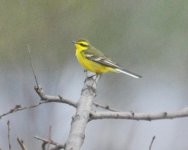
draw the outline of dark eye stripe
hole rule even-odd
[[[81,43],[80,44],[81,46],[85,47],[89,46],[88,45]]]

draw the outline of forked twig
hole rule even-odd
[[[50,144],[55,146],[55,148],[62,149],[66,148],[65,147],[65,145],[62,145],[57,143],[52,140],[49,141],[49,140],[44,139],[37,136],[34,137],[34,138],[43,142],[42,147],[43,148],[44,148],[46,144]]]

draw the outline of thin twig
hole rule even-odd
[[[51,137],[52,127],[50,124],[49,128],[48,141],[51,141]],[[48,142],[47,149],[48,150],[49,150],[50,146],[50,144]]]
[[[26,146],[24,144],[23,140],[18,138],[17,137],[17,141],[20,146],[22,150],[27,150]]]
[[[59,147],[59,149],[61,149],[65,148],[65,145],[62,145],[57,143],[52,140],[49,141],[45,139],[41,138],[37,136],[33,137],[38,140],[43,141],[41,142],[48,144],[46,143],[53,145],[57,147]]]
[[[77,107],[77,102],[71,101],[73,100],[66,99],[61,96],[56,96],[46,95],[44,91],[41,87],[34,87],[35,90],[37,94],[38,94],[42,101],[47,101],[51,100],[62,101],[62,103],[64,103],[70,105],[74,107]]]
[[[96,107],[97,107],[110,111],[116,112],[119,111],[112,108],[108,105],[105,106],[95,102],[92,104]]]
[[[37,87],[39,87],[38,79],[37,78],[34,68],[32,61],[31,50],[31,49],[29,45],[27,45],[27,49],[28,51],[30,64],[32,69],[32,73],[33,73],[36,84]]]
[[[5,113],[0,115],[0,119],[1,119],[6,116],[16,112],[28,109],[31,109],[39,106],[40,105],[47,103],[67,103],[68,105],[68,101],[65,100],[64,102],[64,99],[60,100],[61,99],[57,100],[59,99],[50,99],[52,100],[42,101],[41,101],[35,104],[28,106],[23,106],[23,107],[20,105],[13,106],[15,107],[9,110],[9,111]],[[71,101],[69,105],[75,106],[76,104],[72,102]]]
[[[153,137],[150,144],[149,149],[150,150],[152,149],[152,146],[154,141],[156,137],[154,135]]]
[[[8,133],[8,140],[9,150],[11,150],[11,146],[10,135],[10,121],[8,119],[7,123]]]

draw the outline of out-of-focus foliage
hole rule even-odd
[[[0,0],[0,114],[12,109],[16,104],[29,105],[39,100],[33,89],[34,81],[27,52],[27,46],[31,47],[32,51],[33,63],[40,83],[48,94],[59,95],[76,100],[79,98],[80,92],[84,79],[83,69],[78,64],[74,56],[75,50],[70,41],[82,38],[86,38],[94,45],[127,69],[136,72],[144,77],[139,80],[135,80],[123,75],[117,74],[112,74],[104,75],[98,84],[96,102],[104,104],[108,104],[117,109],[126,111],[147,112],[172,111],[187,106],[187,81],[188,71],[187,67],[188,59],[188,1],[184,0],[121,0],[117,1],[113,0],[97,0],[93,1],[75,0],[58,0],[54,1],[50,0],[16,0],[12,1],[8,0]],[[83,150],[93,150],[97,149],[104,150],[133,150],[137,149],[142,150],[148,149],[151,140],[153,135],[157,137],[152,149],[187,150],[188,144],[186,140],[188,136],[187,132],[188,118],[175,120],[146,122],[124,121],[114,120],[91,122],[87,129]],[[2,119],[0,125],[0,148],[8,150],[6,121],[10,119],[11,125],[11,140],[15,150],[19,149],[16,140],[17,135],[24,140],[29,149],[39,149],[41,143],[32,138],[36,135],[43,137],[48,137],[48,128],[52,124],[52,138],[59,142],[65,142],[70,128],[71,117],[74,113],[74,109],[61,104],[48,104],[35,109],[17,113]]]

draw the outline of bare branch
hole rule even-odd
[[[156,137],[154,135],[153,137],[150,144],[149,149],[150,150],[152,149],[152,146],[154,141]]]
[[[54,98],[44,101],[39,102],[35,104],[28,106],[24,106],[22,107],[21,105],[17,105],[13,108],[11,109],[7,112],[1,115],[0,114],[0,119],[1,119],[6,116],[19,111],[30,109],[37,107],[43,104],[50,103],[65,103],[73,106],[76,107],[76,103],[70,101],[70,103],[68,100],[62,99],[59,97],[54,97]]]
[[[54,147],[49,150],[55,150],[66,149],[64,148],[59,145],[58,145]]]
[[[46,146],[48,143],[47,142],[43,142],[41,148],[42,146],[42,150],[46,150]]]
[[[116,111],[119,111],[112,108],[108,105],[102,105],[98,103],[94,102],[93,104],[96,108],[97,107],[110,111],[118,112]]]
[[[93,100],[96,95],[96,84],[97,80],[92,77],[87,77],[89,78],[86,78],[84,86],[82,90],[80,100],[79,98],[78,105],[76,111],[76,113],[72,120],[71,127],[68,139],[66,143],[66,145],[65,150],[79,150],[83,143],[85,136],[85,130],[90,117],[89,115],[92,109],[92,106]]]
[[[77,107],[77,103],[71,100],[65,99],[61,96],[53,96],[47,95],[45,94],[43,89],[40,87],[34,87],[35,90],[43,102],[44,101],[55,101],[64,103],[70,105],[74,107]]]
[[[44,144],[49,144],[54,145],[54,146],[59,148],[60,149],[64,149],[65,147],[65,145],[62,145],[57,143],[50,139],[50,141],[39,137],[37,136],[34,137],[34,138],[43,142],[43,144],[46,143]],[[55,149],[54,148],[54,150],[55,150]]]
[[[16,105],[15,107],[11,109],[7,112],[1,115],[0,114],[0,119],[5,116],[15,112],[19,111],[19,110],[21,107],[21,105]]]
[[[10,121],[8,119],[7,123],[8,133],[8,140],[9,150],[11,150],[11,146],[10,135]]]
[[[154,114],[146,113],[142,113],[126,112],[93,112],[90,114],[91,120],[102,119],[121,119],[138,120],[144,120],[148,121],[155,120],[170,119],[179,118],[188,117],[188,107],[185,108],[174,112],[169,112],[153,113]]]
[[[17,137],[17,141],[20,146],[22,150],[27,150],[26,146],[24,144],[23,140],[18,138]]]
[[[63,100],[64,102],[65,103],[75,107],[77,107],[77,103],[71,100],[67,99],[65,99],[61,96],[54,96],[46,95],[44,91],[40,86],[38,88],[37,86],[33,88],[35,89],[35,90],[41,99],[42,100],[44,101],[49,100]],[[94,102],[93,104],[96,108],[97,107],[107,110],[112,111],[119,111],[114,109],[113,109],[108,105],[104,106],[106,105],[102,105],[98,103]]]
[[[39,106],[40,105],[47,103],[64,103],[74,107],[77,107],[77,102],[71,101],[73,100],[64,99],[63,97],[59,96],[55,96],[45,95],[43,89],[39,87],[35,87],[35,89],[37,93],[43,101],[41,101],[35,104],[28,106],[23,106],[23,107],[20,105],[13,106],[15,107],[9,110],[9,111],[5,113],[0,115],[0,119],[4,118],[3,117],[16,112],[28,109],[31,109]]]
[[[32,61],[31,53],[31,49],[29,45],[27,45],[27,48],[29,56],[30,64],[32,69],[32,73],[33,73],[36,84],[37,87],[39,87],[38,79],[37,78],[34,68]]]
[[[56,100],[63,101],[63,102],[72,106],[76,107],[77,104],[74,102],[70,100],[65,99],[60,96],[56,97],[57,96],[53,96],[45,95],[43,90],[39,85],[39,83],[35,72],[34,67],[32,62],[31,49],[29,45],[27,45],[27,48],[29,56],[30,64],[32,69],[32,73],[33,73],[36,84],[36,86],[34,88],[38,95],[40,96],[41,100],[47,101],[51,100],[49,101],[54,100],[52,101]]]

